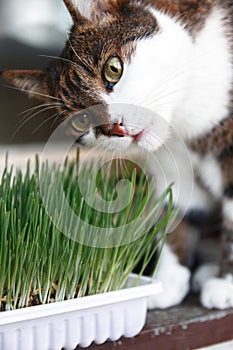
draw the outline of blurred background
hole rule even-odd
[[[46,65],[49,59],[39,55],[51,55],[55,56],[59,55],[64,45],[70,27],[72,22],[62,0],[0,0],[0,71],[7,69],[43,69]],[[55,111],[50,111],[35,115],[27,120],[22,112],[34,106],[41,104],[34,99],[29,98],[23,93],[11,88],[0,79],[0,118],[1,122],[0,133],[0,144],[36,143],[46,141],[51,133],[53,120],[46,121]]]

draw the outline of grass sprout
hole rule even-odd
[[[0,311],[7,311],[25,307],[93,295],[123,288],[126,284],[129,275],[140,262],[140,275],[142,275],[155,252],[160,255],[166,236],[167,231],[176,214],[172,206],[172,191],[170,186],[160,198],[155,198],[153,183],[142,173],[137,179],[137,173],[132,164],[128,164],[125,170],[121,172],[121,177],[130,181],[134,191],[133,200],[123,209],[114,213],[106,213],[92,208],[83,198],[78,184],[77,171],[79,163],[66,161],[62,167],[54,165],[52,170],[45,164],[40,165],[37,158],[36,163],[36,169],[32,172],[29,161],[25,173],[19,170],[15,172],[13,168],[6,165],[1,178],[0,191]],[[41,198],[39,187],[40,171],[41,167],[46,174],[49,190],[47,196],[47,201],[56,199],[56,175],[61,179],[66,198],[70,206],[75,213],[92,227],[93,233],[97,227],[122,227],[122,244],[108,248],[99,248],[82,244],[64,235],[53,223],[46,210]],[[87,165],[79,176],[84,176],[87,182],[87,188],[93,189],[93,181],[95,181],[95,194],[89,192],[90,200],[97,193],[107,201],[114,201],[118,196],[114,189],[119,178],[119,173],[113,170],[107,172],[99,171],[95,180],[89,179],[90,169]],[[64,212],[63,203],[58,203],[57,219],[62,221]],[[82,221],[78,225],[78,232],[83,232]],[[126,236],[133,238],[129,243],[124,244]],[[124,226],[131,222],[131,226],[124,230]],[[133,219],[143,217],[140,221]],[[163,207],[166,199],[167,205]]]

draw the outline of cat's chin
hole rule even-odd
[[[127,137],[110,137],[112,138],[104,137],[100,137],[98,141],[96,142],[99,144],[105,149],[109,150],[110,151],[125,151],[129,150],[132,145],[132,139],[133,138],[125,136]]]
[[[91,147],[97,147],[103,149],[103,151],[125,151],[129,150],[132,145],[132,139],[130,136],[120,137],[108,137],[103,135],[97,138],[94,135],[91,131],[88,135],[83,138],[83,142],[86,146]]]
[[[164,140],[160,139],[161,138],[156,138],[152,135],[148,133],[145,132],[141,138],[136,142],[134,140],[133,144],[137,146],[146,152],[153,153],[157,151],[164,143]]]
[[[122,151],[134,150],[138,148],[141,151],[151,152],[152,153],[156,151],[162,144],[161,140],[155,140],[155,138],[151,137],[151,139],[148,135],[144,135],[138,140],[134,140],[136,139],[130,136],[120,137],[113,137],[109,138],[104,136],[102,136],[98,139],[97,140],[97,145],[99,145],[105,149],[109,150],[110,151]]]
[[[105,152],[105,150],[112,151],[121,151],[121,152],[125,151],[134,150],[138,148],[141,151],[149,152],[153,153],[163,144],[162,140],[151,135],[146,132],[142,132],[139,137],[132,136],[128,135],[129,136],[119,137],[115,136],[109,137],[103,135],[97,138],[94,136],[93,132],[91,132],[83,138],[83,144],[89,147],[95,147],[102,148]]]

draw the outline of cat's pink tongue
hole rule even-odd
[[[116,136],[121,137],[128,136],[132,137],[133,141],[137,143],[138,142],[139,142],[143,135],[144,131],[139,132],[139,133],[134,135],[130,134],[124,126],[118,123],[115,123],[109,135],[112,136]]]
[[[138,134],[134,135],[129,135],[133,137],[133,141],[137,143],[138,142],[139,142],[143,135],[144,131],[139,132]]]
[[[110,133],[110,136],[120,136],[120,137],[124,136],[129,135],[125,127],[124,126],[119,124],[120,123],[115,123],[113,128],[112,129]]]

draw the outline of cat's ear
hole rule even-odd
[[[118,9],[125,3],[129,0],[64,0],[65,3],[74,21],[80,24],[85,22],[85,19],[92,20],[101,20],[102,17],[107,14],[109,15],[118,16],[119,14]]]
[[[74,22],[74,23],[78,23],[80,25],[85,24],[88,18],[89,19],[91,16],[91,12],[92,6],[95,1],[96,0],[63,0]]]
[[[7,70],[9,71],[4,71],[0,73],[1,77],[7,82],[11,85],[15,86],[18,89],[27,93],[31,96],[44,101],[49,99],[47,95],[49,95],[47,79],[47,75],[45,71],[29,70]]]
[[[119,17],[119,10],[124,4],[128,2],[128,0],[94,0],[93,2],[92,15],[93,19],[98,19],[100,20],[105,14],[111,15],[115,17]]]

